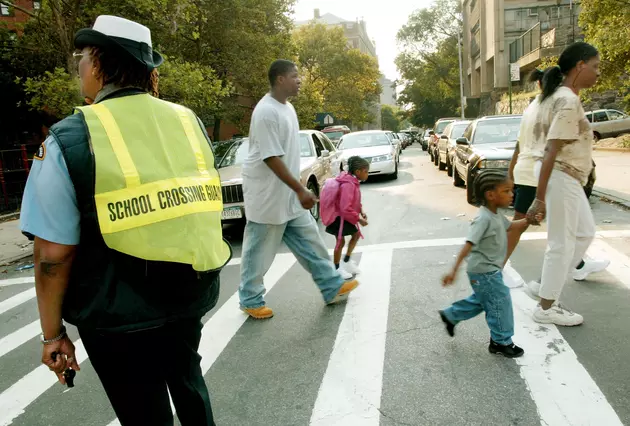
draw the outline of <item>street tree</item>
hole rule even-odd
[[[293,35],[297,53],[297,60],[301,73],[304,89],[296,101],[296,109],[307,104],[309,108],[320,107],[319,112],[331,112],[339,121],[357,124],[372,122],[375,118],[370,110],[378,101],[381,89],[378,82],[380,75],[377,62],[374,58],[355,49],[349,48],[342,28],[329,28],[321,24],[312,23],[297,29]],[[300,114],[307,115],[306,119],[312,123],[314,118],[313,111],[310,109]]]
[[[381,105],[381,118],[382,126],[383,130],[389,130],[395,132],[399,132],[401,127],[400,116],[395,109],[388,105]]]
[[[625,95],[626,105],[630,108],[630,56],[630,44],[626,41],[630,40],[630,0],[582,0],[581,5],[581,12],[579,18],[579,23],[585,33],[585,40],[598,48],[602,60],[601,67],[601,76],[598,84],[595,89],[599,91],[608,90],[615,90]]]

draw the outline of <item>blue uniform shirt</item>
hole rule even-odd
[[[69,175],[67,167],[58,144],[54,136],[50,135],[39,149],[34,158],[23,196],[20,218],[20,228],[25,235],[64,245],[78,245],[80,237],[80,215],[77,205],[75,190]]]

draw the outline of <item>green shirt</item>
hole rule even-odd
[[[507,230],[511,225],[511,221],[501,214],[495,214],[482,205],[477,216],[472,222],[466,240],[474,245],[468,259],[467,271],[471,273],[484,273],[502,270],[507,252]]]

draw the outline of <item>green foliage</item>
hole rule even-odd
[[[461,3],[456,0],[437,0],[433,6],[414,12],[399,32],[397,38],[402,51],[396,58],[396,64],[401,74],[403,88],[398,103],[411,105],[411,110],[407,112],[408,117],[415,126],[432,126],[439,117],[460,115],[460,94],[457,31],[461,31]]]
[[[42,111],[53,117],[60,119],[72,113],[74,107],[81,104],[82,100],[80,96],[79,82],[77,78],[70,75],[62,68],[56,68],[53,72],[47,71],[41,76],[35,77],[28,77],[23,82],[25,92],[28,98],[26,102],[31,110]]]
[[[600,69],[601,75],[598,85],[593,89],[599,91],[616,90],[621,94],[626,96],[626,106],[630,109],[630,58],[630,44],[626,41],[630,40],[630,2],[626,0],[582,0],[581,5],[581,11],[579,19],[579,23],[585,33],[585,40],[598,48],[602,61]]]
[[[391,106],[387,105],[382,105],[381,110],[381,116],[382,126],[383,130],[389,130],[395,132],[400,132],[401,126],[400,115]]]
[[[370,110],[378,101],[381,90],[379,83],[380,74],[376,59],[355,49],[348,48],[342,28],[329,28],[320,24],[311,24],[297,29],[293,36],[303,83],[302,92],[296,100],[296,104],[303,128],[308,126],[308,121],[313,122],[314,112],[331,112],[339,121],[357,124],[369,123],[375,119]],[[304,106],[308,108],[303,111],[298,110]]]
[[[212,68],[193,62],[187,62],[180,59],[172,59],[166,58],[165,63],[160,69],[160,78],[159,82],[160,98],[183,105],[195,111],[203,123],[211,123],[217,110],[222,107],[222,100],[231,94],[232,87],[228,85],[225,87]]]

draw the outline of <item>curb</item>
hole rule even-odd
[[[33,256],[33,254],[32,249],[31,251],[10,257],[5,259],[1,259],[0,262],[0,266],[8,266],[12,264],[20,261],[26,258]]]
[[[1,215],[0,218],[0,223],[8,221],[15,220],[20,218],[20,212],[9,213],[11,214]]]
[[[593,147],[594,152],[595,151],[610,152],[626,152],[630,153],[630,148],[616,148],[596,147],[597,146]]]
[[[621,193],[616,191],[595,186],[592,193],[596,196],[605,199],[629,209],[630,209],[630,196]]]

